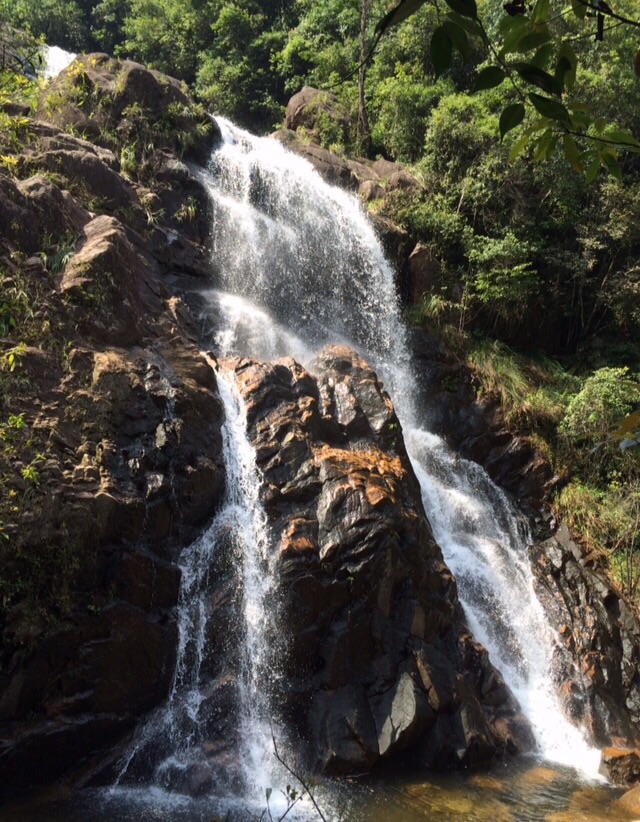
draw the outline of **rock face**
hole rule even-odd
[[[635,611],[607,579],[595,558],[584,557],[582,550],[571,539],[567,528],[563,524],[554,537],[531,549],[533,566],[538,582],[538,595],[558,632],[563,644],[558,650],[556,661],[558,681],[562,683],[563,695],[571,717],[589,730],[593,742],[600,747],[622,744],[636,746],[640,742],[640,627]],[[612,778],[617,775],[613,767]]]
[[[207,153],[216,135],[198,128],[197,110],[176,81],[132,63],[121,64],[103,55],[85,57],[75,63],[50,86],[39,112],[56,123],[33,120],[17,134],[13,157],[16,174],[0,171],[0,478],[0,792],[51,781],[87,757],[108,748],[166,696],[172,680],[176,652],[175,607],[181,578],[175,560],[181,547],[195,539],[214,512],[223,486],[220,427],[222,416],[214,368],[198,347],[198,327],[173,284],[179,279],[209,275],[207,195],[180,156]],[[126,152],[130,131],[151,115],[183,128],[161,132],[154,149],[132,159]]]
[[[305,749],[312,752],[313,766],[335,774],[369,769],[379,760],[409,750],[428,767],[479,766],[505,750],[518,751],[531,745],[529,731],[499,673],[491,666],[485,650],[471,639],[458,601],[455,583],[432,536],[393,407],[368,365],[349,349],[336,347],[325,350],[307,372],[290,358],[271,365],[243,359],[232,363],[247,409],[248,428],[265,482],[264,501],[278,555],[280,618],[292,640],[282,653],[283,681],[289,685],[282,704],[285,718],[297,727]]]

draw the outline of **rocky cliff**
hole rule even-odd
[[[0,781],[4,788],[51,780],[91,752],[108,746],[165,696],[172,680],[176,641],[173,612],[180,583],[175,554],[210,520],[222,487],[220,424],[222,415],[213,368],[200,352],[196,325],[172,284],[178,276],[201,277],[209,270],[207,199],[182,160],[183,154],[201,158],[215,141],[215,125],[198,111],[175,81],[137,65],[96,55],[77,61],[50,86],[35,119],[18,110],[4,127],[8,160],[0,174],[0,338],[0,723]],[[132,134],[149,141],[131,149]]]
[[[176,81],[138,65],[92,54],[78,60],[48,88],[34,117],[14,106],[3,124],[4,161],[0,171],[0,625],[0,785],[14,789],[54,779],[111,753],[145,713],[162,702],[171,685],[176,651],[175,609],[180,583],[178,553],[210,523],[224,488],[220,429],[223,416],[212,359],[201,352],[200,328],[183,295],[216,278],[208,240],[211,217],[206,193],[188,161],[203,162],[218,136],[217,127]],[[335,772],[358,770],[410,750],[427,768],[483,764],[501,752],[525,749],[531,741],[516,704],[482,648],[470,637],[457,597],[456,586],[432,537],[393,407],[368,365],[350,350],[333,348],[321,353],[307,371],[295,362],[229,361],[248,409],[249,434],[257,453],[277,560],[283,645],[281,719],[309,753],[309,766]],[[637,709],[636,621],[633,611],[596,581],[587,582],[580,557],[543,544],[539,557],[542,585],[553,601],[558,627],[572,623],[566,650],[577,671],[601,670],[585,703],[612,726],[593,726],[596,739],[634,733]],[[463,390],[442,412],[467,450],[521,497],[539,501],[550,478],[525,449],[509,464],[514,448],[494,424],[489,448],[480,408],[470,414]],[[216,660],[211,749],[224,745],[234,700],[228,696],[237,660]],[[366,197],[379,187],[417,185],[399,167],[363,165],[349,171]],[[455,365],[423,339],[421,364],[432,363],[424,389],[437,397],[440,375]],[[235,579],[221,570],[211,597],[222,633]],[[407,277],[410,238],[382,222],[379,228]],[[579,615],[590,607],[594,620]],[[606,660],[609,642],[617,651]]]

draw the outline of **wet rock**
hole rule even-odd
[[[586,557],[581,549],[571,538],[566,526],[562,525],[554,537],[532,548],[531,555],[538,595],[561,640],[554,663],[558,680],[566,684],[563,692],[569,714],[589,730],[592,741],[600,747],[620,744],[623,739],[626,746],[635,747],[638,743],[638,725],[640,718],[640,625],[633,608],[613,586],[595,557]]]
[[[616,801],[615,808],[621,812],[631,814],[635,817],[640,817],[640,786],[636,786],[625,793]]]
[[[264,499],[275,546],[282,604],[279,617],[293,638],[279,660],[289,691],[281,696],[283,713],[303,737],[314,768],[341,773],[368,769],[379,760],[407,750],[430,767],[480,766],[505,750],[524,750],[532,740],[516,704],[482,647],[471,641],[457,597],[455,584],[432,537],[392,403],[368,365],[351,350],[335,346],[321,353],[307,371],[289,358],[269,365],[246,359],[230,361],[247,408],[248,429],[265,482]]]
[[[627,749],[608,747],[602,750],[600,772],[615,784],[623,786],[633,786],[640,782],[640,751],[637,749]]]

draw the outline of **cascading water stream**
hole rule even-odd
[[[528,560],[526,529],[510,502],[478,465],[456,458],[441,439],[420,427],[415,408],[415,390],[405,329],[401,319],[393,272],[356,198],[325,183],[307,161],[286,151],[275,139],[255,138],[220,117],[223,142],[213,155],[209,174],[200,174],[210,193],[214,212],[214,257],[223,291],[206,291],[207,315],[216,331],[215,342],[221,354],[248,354],[266,359],[289,354],[304,362],[323,344],[344,341],[361,350],[382,376],[403,424],[406,443],[419,480],[428,517],[447,562],[457,577],[461,601],[474,636],[488,648],[492,659],[519,700],[533,728],[543,758],[569,764],[594,777],[600,755],[564,717],[550,674],[552,657],[557,640],[534,593],[533,577]]]
[[[270,571],[266,518],[260,500],[260,479],[257,471],[254,450],[247,437],[245,411],[231,377],[218,371],[218,386],[225,412],[222,432],[226,490],[221,509],[206,532],[183,552],[180,564],[182,576],[178,610],[178,648],[174,682],[166,706],[151,717],[140,729],[121,766],[116,789],[132,784],[152,785],[167,792],[165,798],[190,792],[189,775],[195,767],[202,774],[203,746],[207,744],[208,697],[207,688],[212,651],[207,640],[214,607],[211,601],[210,576],[223,542],[239,572],[241,597],[236,623],[227,625],[229,644],[237,646],[238,714],[235,718],[243,780],[242,801],[262,806],[266,788],[281,781],[274,766],[270,724],[269,683],[272,679],[272,642],[266,639],[270,630],[268,601],[273,595],[273,575]],[[222,794],[228,807],[230,793],[227,787],[222,787]],[[219,781],[212,770],[212,786]]]

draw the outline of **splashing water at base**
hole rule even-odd
[[[179,803],[189,791],[190,771],[198,769],[199,779],[207,762],[205,753],[211,708],[207,691],[212,652],[208,640],[212,612],[210,576],[224,541],[238,569],[241,595],[236,623],[227,625],[229,643],[238,643],[238,697],[237,736],[239,740],[243,804],[264,809],[266,790],[285,780],[274,756],[270,716],[270,686],[274,680],[274,643],[269,640],[272,609],[267,604],[273,597],[273,575],[270,571],[266,518],[260,500],[260,482],[253,448],[247,437],[245,411],[231,376],[218,372],[218,389],[226,412],[222,430],[226,491],[220,511],[207,531],[183,552],[180,564],[182,575],[178,612],[178,647],[175,677],[167,705],[141,727],[120,769],[116,789],[134,791],[126,786],[132,781],[155,786],[155,803]],[[271,804],[273,811],[286,810],[286,802],[275,793]],[[219,781],[216,765],[211,763],[211,788]],[[153,776],[147,776],[149,763],[153,763]],[[141,767],[144,776],[136,778]],[[223,794],[227,803],[231,794]]]

